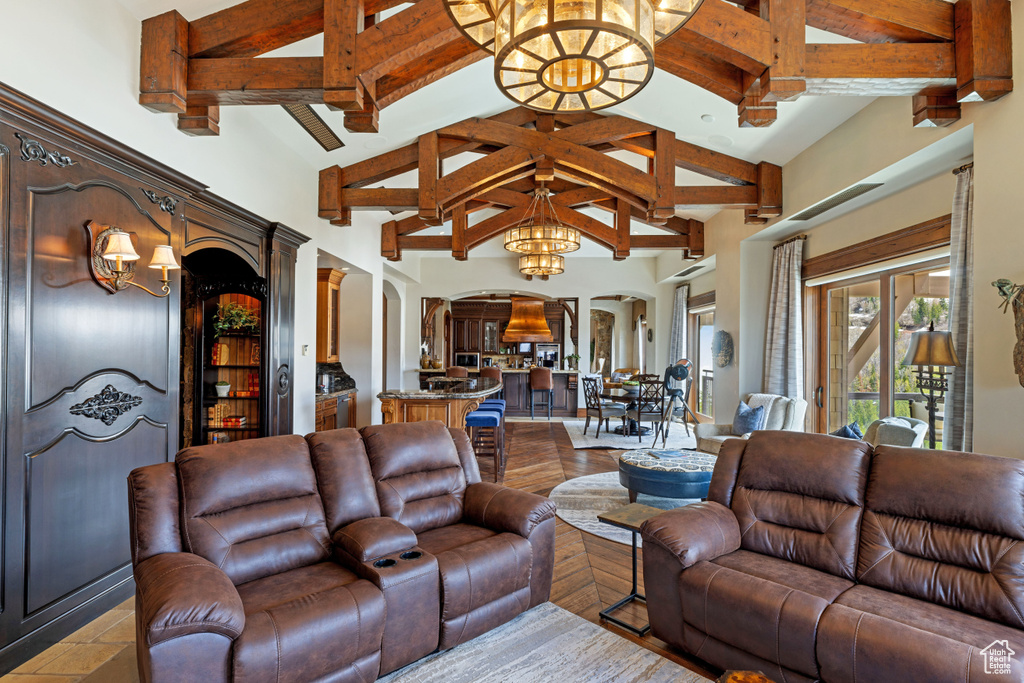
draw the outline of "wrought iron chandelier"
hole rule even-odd
[[[519,257],[519,269],[521,274],[526,275],[549,275],[562,274],[564,271],[564,257],[557,254],[527,254]]]
[[[635,94],[650,80],[654,67],[654,45],[681,27],[698,8],[701,0],[519,0],[445,0],[445,6],[456,24],[473,43],[495,55],[494,78],[500,90],[518,104],[544,112],[597,110],[618,104]]]
[[[524,219],[516,226],[506,231],[504,237],[504,248],[511,252],[521,254],[557,254],[573,252],[580,248],[580,230],[562,225],[558,219],[550,199],[550,191],[542,186],[534,191],[534,197]]]

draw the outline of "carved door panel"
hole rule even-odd
[[[180,278],[172,271],[171,295],[160,299],[132,286],[113,295],[90,278],[86,222],[115,225],[138,236],[135,281],[159,292],[158,272],[146,267],[156,244],[171,244],[180,259],[180,198],[154,185],[154,180],[140,171],[135,178],[89,157],[84,150],[38,134],[0,126],[0,143],[15,149],[0,158],[0,210],[9,203],[9,224],[4,231],[8,289],[5,370],[4,538],[2,552],[3,605],[0,614],[0,667],[26,646],[12,643],[25,634],[62,620],[55,630],[68,632],[97,613],[92,609],[71,611],[90,601],[97,606],[114,604],[131,594],[126,476],[133,468],[170,459],[177,448]]]

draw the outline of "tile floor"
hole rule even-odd
[[[130,656],[134,665],[135,620],[134,615],[134,597],[104,614],[37,656],[0,678],[0,683],[95,683],[90,675],[113,658]]]

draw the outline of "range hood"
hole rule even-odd
[[[544,313],[544,300],[524,297],[511,297],[512,308],[510,321],[502,337],[501,342],[553,342],[553,336],[548,326]]]

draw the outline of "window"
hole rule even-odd
[[[819,375],[822,381],[818,391],[824,396],[819,408],[825,412],[819,424],[831,431],[855,421],[863,432],[873,420],[888,416],[909,417],[928,422],[927,410],[911,368],[903,365],[912,334],[934,323],[936,330],[947,330],[949,323],[949,279],[948,260],[938,260],[889,270],[859,278],[822,285],[819,323],[822,335]],[[934,428],[937,448],[941,448],[942,410],[941,403]]]

